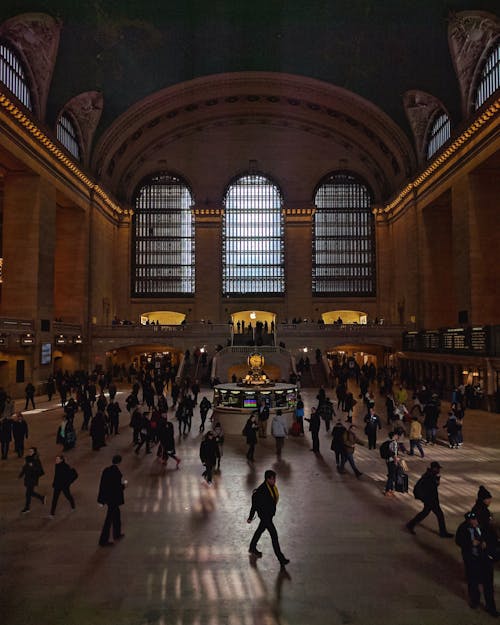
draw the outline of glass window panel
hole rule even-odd
[[[224,201],[225,209],[223,227],[223,294],[228,295],[278,295],[284,293],[284,228],[282,212],[282,196],[277,186],[262,175],[247,175],[240,178],[228,188]]]
[[[190,295],[194,293],[195,281],[194,254],[195,250],[194,237],[194,220],[191,210],[193,202],[191,194],[185,183],[178,178],[167,174],[158,174],[150,179],[138,190],[135,200],[135,212],[133,220],[133,233],[134,238],[133,255],[134,295],[157,297],[175,295]]]
[[[500,85],[500,42],[498,42],[492,52],[487,59],[481,73],[476,93],[475,104],[475,110],[479,109],[485,101],[499,89]]]
[[[28,86],[28,82],[21,62],[13,51],[4,44],[0,43],[0,80],[29,110],[32,110],[31,94]]]
[[[427,159],[431,158],[446,142],[450,137],[451,127],[449,118],[447,114],[442,113],[437,116],[432,125],[430,130],[427,147]]]
[[[80,150],[77,132],[75,127],[72,121],[66,114],[62,114],[58,120],[56,130],[57,138],[72,155],[78,160],[80,160]]]
[[[360,296],[375,296],[375,239],[374,220],[371,210],[371,198],[368,188],[353,175],[341,172],[333,174],[326,178],[316,192],[315,201],[316,208],[313,227],[313,295]]]

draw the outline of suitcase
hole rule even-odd
[[[407,493],[409,488],[408,474],[399,471],[396,477],[395,490],[402,493]]]

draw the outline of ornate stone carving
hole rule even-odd
[[[412,90],[406,92],[403,96],[403,101],[405,112],[410,124],[414,136],[417,155],[420,164],[424,163],[426,159],[427,138],[429,126],[437,110],[447,111],[439,99],[425,92],[417,90]]]
[[[500,24],[495,15],[485,12],[465,11],[451,15],[448,28],[448,40],[452,59],[460,86],[463,113],[466,117],[473,109],[473,92],[475,87],[478,68],[481,58],[487,51],[500,32]]]
[[[35,113],[41,120],[45,120],[46,104],[58,48],[62,23],[49,15],[41,13],[27,13],[9,19],[0,26],[0,36],[11,44],[20,55],[25,65],[32,92]]]
[[[80,132],[82,155],[82,162],[87,165],[89,161],[92,139],[100,119],[103,107],[103,97],[101,92],[93,91],[89,91],[80,94],[71,99],[65,106],[64,110],[70,112],[76,121]]]

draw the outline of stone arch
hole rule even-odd
[[[415,163],[413,151],[404,133],[383,111],[365,99],[345,89],[305,77],[269,72],[239,72],[198,78],[160,91],[137,103],[115,121],[98,143],[93,159],[95,173],[124,200],[130,200],[132,190],[139,179],[158,168],[158,162],[165,161],[168,168],[172,159],[182,161],[194,158],[193,171],[198,171],[214,160],[218,148],[223,144],[227,160],[237,171],[244,168],[244,164],[229,153],[232,147],[224,138],[229,131],[237,150],[239,141],[247,148],[245,129],[251,129],[251,136],[257,135],[256,146],[265,155],[271,154],[277,142],[290,156],[290,133],[323,150],[322,163],[327,155],[330,160],[346,159],[357,163],[357,173],[369,181],[377,200],[390,194],[413,170]],[[195,147],[200,145],[200,136],[208,151],[207,161],[202,163]],[[210,201],[220,202],[224,184],[219,179]],[[277,174],[264,164],[259,167],[278,179]],[[266,135],[272,135],[267,149]],[[257,154],[248,158],[260,158]]]

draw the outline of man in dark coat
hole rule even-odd
[[[3,461],[7,459],[10,443],[12,439],[12,419],[6,417],[0,418],[0,435],[1,453],[1,457]]]
[[[92,441],[92,450],[98,450],[102,447],[106,446],[105,438],[106,436],[106,425],[104,416],[102,412],[98,411],[93,418],[90,425],[90,431],[89,431]]]
[[[206,435],[200,446],[200,458],[202,463],[205,467],[204,476],[208,485],[212,485],[212,472],[217,463],[218,458],[220,458],[220,453],[217,442],[216,442],[213,431],[209,430]]]
[[[262,553],[257,548],[258,542],[263,532],[267,530],[270,534],[274,551],[280,563],[281,567],[285,567],[289,562],[282,552],[280,546],[277,531],[273,522],[273,518],[276,512],[276,508],[279,498],[279,494],[276,485],[276,473],[272,470],[267,470],[264,475],[265,481],[252,493],[252,506],[248,517],[247,522],[251,523],[256,513],[260,517],[260,522],[252,538],[249,548],[249,553],[253,556],[258,558],[262,557]]]
[[[117,401],[111,400],[107,407],[107,411],[109,416],[110,424],[110,434],[115,434],[115,435],[119,434],[119,413],[122,411]]]
[[[204,396],[201,401],[200,406],[200,415],[201,419],[200,432],[203,432],[205,428],[205,423],[208,413],[211,408],[211,403],[206,396]]]
[[[377,434],[377,430],[381,430],[381,422],[379,416],[375,412],[375,407],[370,407],[368,412],[364,418],[365,426],[365,433],[368,439],[368,449],[376,449]]]
[[[331,450],[335,452],[336,466],[338,471],[340,469],[344,444],[344,434],[346,431],[346,429],[339,419],[335,425],[332,430],[332,437]]]
[[[30,448],[28,454],[25,459],[25,463],[19,475],[19,478],[24,477],[24,484],[26,488],[25,501],[25,506],[22,511],[22,513],[26,513],[30,511],[31,498],[34,497],[44,504],[46,503],[46,497],[34,491],[38,483],[39,479],[45,474],[39,457],[36,448]]]
[[[495,618],[499,616],[496,607],[494,596],[493,556],[489,553],[487,538],[481,530],[476,513],[472,511],[465,514],[465,520],[458,528],[456,533],[455,542],[461,548],[465,569],[470,605],[474,609],[479,607],[480,597],[479,585],[483,585],[483,590],[487,612]]]
[[[309,422],[309,431],[311,432],[312,442],[312,450],[315,454],[319,454],[320,450],[319,445],[319,433],[321,424],[319,411],[314,407],[312,407],[310,418],[305,418],[305,420]]]
[[[110,531],[112,526],[114,541],[124,537],[124,535],[121,530],[121,523],[120,506],[124,504],[124,496],[123,492],[127,482],[123,478],[122,474],[118,466],[122,460],[121,455],[115,455],[112,460],[112,465],[103,470],[101,477],[97,502],[102,505],[107,505],[107,513],[101,533],[99,541],[99,546],[108,546],[114,544],[109,539]]]
[[[30,401],[33,409],[35,409],[35,404],[34,399],[35,393],[35,389],[34,385],[30,382],[29,381],[25,389],[25,394],[26,400],[25,407],[25,411],[28,410],[28,407]]]
[[[77,477],[76,471],[67,464],[63,455],[58,455],[55,459],[55,467],[53,483],[53,495],[50,513],[49,517],[52,518],[54,517],[58,499],[61,493],[62,492],[70,504],[72,510],[75,510],[75,501],[70,491],[70,487]]]
[[[440,482],[440,475],[441,465],[436,461],[432,461],[426,472],[417,483],[414,491],[415,497],[422,500],[424,504],[424,509],[406,524],[406,528],[413,534],[415,534],[415,526],[426,518],[431,511],[436,515],[439,526],[439,533],[441,537],[446,538],[454,537],[447,531],[443,512],[439,503],[438,487]]]
[[[14,440],[15,450],[19,456],[17,457],[22,457],[24,453],[24,442],[28,437],[28,427],[27,423],[22,414],[23,413],[18,413],[15,418],[12,422],[12,431]]]

